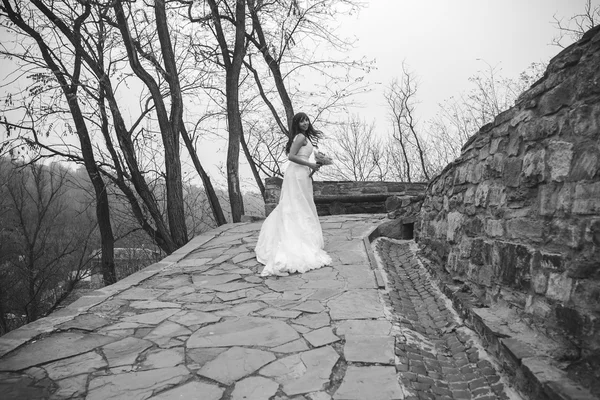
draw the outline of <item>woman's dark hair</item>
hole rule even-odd
[[[289,154],[294,139],[298,133],[303,133],[312,144],[315,145],[319,142],[318,141],[323,135],[322,131],[315,130],[310,121],[309,117],[304,112],[300,112],[295,114],[292,120],[292,124],[289,138],[288,142],[286,146],[286,154]],[[309,127],[305,132],[301,132],[299,127],[299,123],[305,120],[309,120]]]

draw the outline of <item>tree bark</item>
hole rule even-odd
[[[235,41],[233,51],[231,55],[222,26],[218,7],[215,0],[207,0],[210,7],[216,34],[226,72],[226,100],[228,127],[229,133],[227,159],[226,165],[227,169],[228,190],[233,222],[240,222],[244,212],[243,197],[240,189],[239,174],[239,162],[240,144],[242,132],[242,123],[239,105],[239,79],[245,53],[245,0],[236,0],[235,17]]]
[[[211,182],[210,178],[202,166],[199,160],[191,140],[183,122],[182,122],[180,126],[182,137],[190,155],[193,163],[202,180],[213,215],[218,226],[220,226],[227,223],[217,195]]]

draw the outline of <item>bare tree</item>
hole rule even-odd
[[[552,39],[551,44],[559,47],[564,48],[568,45],[577,41],[582,37],[585,32],[594,27],[600,22],[600,4],[593,4],[593,0],[585,0],[583,11],[580,13],[567,18],[554,15],[552,24],[557,28],[558,34]]]
[[[387,176],[389,167],[387,154],[381,140],[376,135],[374,122],[369,123],[360,119],[357,115],[353,115],[344,123],[339,125],[338,129],[334,129],[324,149],[327,154],[335,158],[334,164],[322,168],[319,172],[319,176],[325,179],[360,181],[384,180]]]
[[[429,180],[430,176],[429,168],[424,149],[422,144],[423,140],[418,133],[417,122],[415,112],[417,102],[416,97],[418,86],[413,74],[408,71],[404,61],[402,67],[402,76],[398,79],[393,79],[384,94],[384,96],[389,107],[390,116],[393,124],[393,137],[395,141],[400,147],[404,164],[404,178],[409,182],[422,179]],[[412,157],[417,159],[418,165],[414,167]]]
[[[75,283],[81,279],[89,266],[91,249],[97,226],[82,208],[68,201],[72,192],[67,185],[67,170],[58,166],[46,167],[40,164],[31,164],[24,166],[14,166],[5,160],[1,160],[3,171],[1,179],[6,182],[2,194],[7,200],[8,210],[3,219],[3,225],[10,230],[12,236],[10,253],[5,257],[0,269],[6,279],[0,283],[0,292],[10,293],[9,298],[4,297],[5,304],[0,307],[14,315],[25,315],[24,323],[31,322],[53,309],[74,287]]]
[[[486,68],[468,79],[473,87],[469,90],[447,99],[439,105],[437,114],[428,123],[428,136],[425,145],[430,156],[431,169],[434,173],[441,170],[450,162],[459,156],[463,144],[484,125],[493,121],[497,115],[513,106],[520,95],[536,81],[542,75],[545,65],[540,63],[533,63],[516,78],[507,78],[502,75],[500,66],[495,66],[485,63]]]

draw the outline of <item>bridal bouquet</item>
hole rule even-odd
[[[315,151],[314,156],[315,158],[315,162],[320,165],[329,165],[333,164],[333,159],[325,154],[319,151]],[[312,177],[312,175],[317,171],[313,170],[308,177]]]

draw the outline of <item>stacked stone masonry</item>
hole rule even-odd
[[[563,51],[552,59],[544,76],[521,96],[514,107],[497,116],[494,122],[485,126],[467,142],[458,158],[429,183],[425,197],[416,234],[423,252],[433,259],[442,262],[453,277],[464,281],[481,294],[484,301],[506,301],[549,329],[566,335],[580,350],[582,356],[600,352],[600,26],[590,31],[578,42]]]
[[[426,183],[380,182],[366,181],[362,182],[340,181],[313,181],[314,198],[319,216],[349,214],[386,213],[386,200],[391,197],[398,199],[399,204],[408,199],[412,202],[414,198],[421,200],[426,187]],[[265,180],[266,194],[265,199],[265,214],[269,215],[278,203],[281,191],[282,177],[272,177]]]

